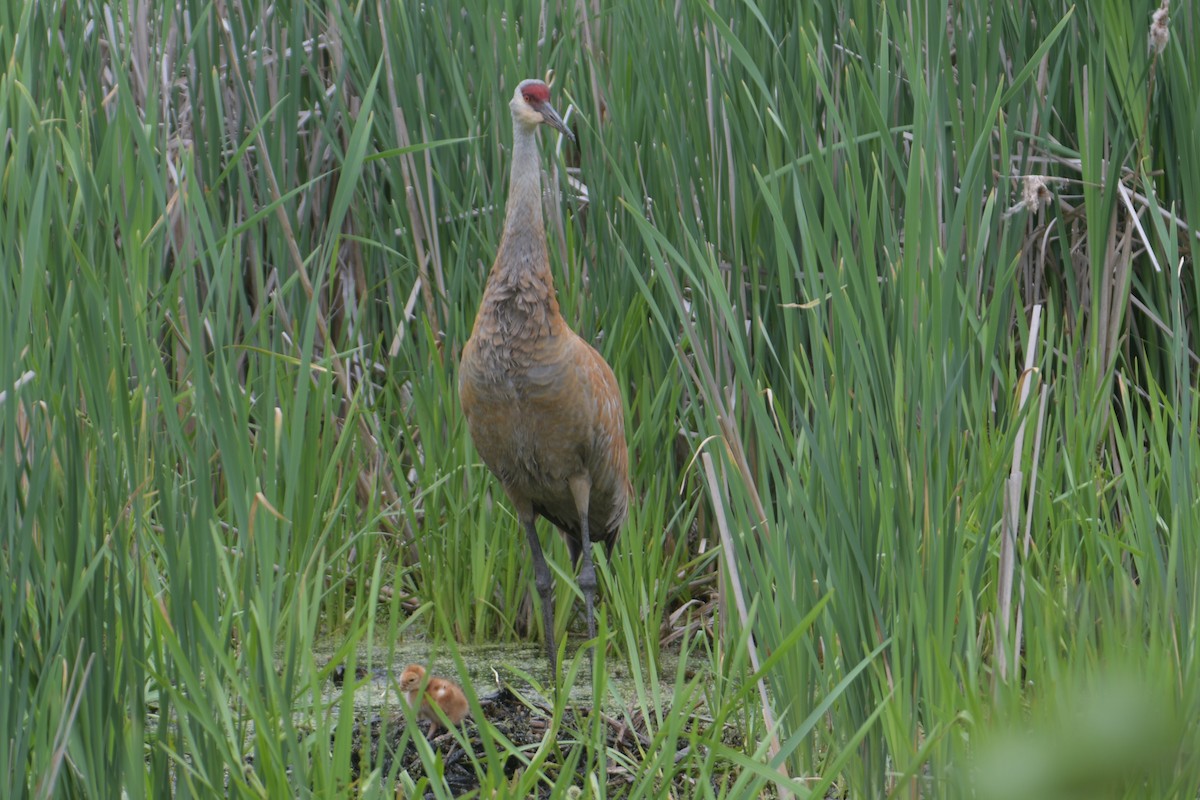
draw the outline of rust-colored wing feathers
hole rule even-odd
[[[588,355],[579,359],[586,364],[587,383],[596,397],[590,473],[593,477],[592,499],[593,511],[589,516],[597,522],[592,527],[594,541],[603,541],[609,550],[626,515],[629,495],[631,490],[628,477],[628,455],[621,395],[612,369],[596,350],[576,336],[580,351],[586,349]]]

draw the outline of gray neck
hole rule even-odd
[[[480,318],[489,319],[504,333],[507,342],[520,338],[527,340],[553,335],[556,320],[561,321],[549,265],[543,217],[540,175],[540,161],[534,128],[528,128],[514,120],[514,141],[512,165],[504,231],[480,309]]]
[[[514,120],[514,139],[510,179],[510,186],[506,209],[506,219],[503,238],[507,239],[513,234],[532,235],[544,241],[544,230],[540,176],[540,159],[535,129]]]

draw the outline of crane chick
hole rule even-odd
[[[600,354],[568,327],[559,310],[546,243],[536,130],[544,124],[572,136],[550,102],[547,84],[533,79],[520,82],[509,104],[514,132],[510,186],[503,233],[469,340],[464,347],[459,374],[460,400],[476,450],[508,494],[528,540],[541,607],[551,679],[557,679],[551,576],[535,526],[539,516],[550,520],[564,535],[573,564],[580,560],[579,584],[585,600],[589,637],[595,638],[594,601],[597,583],[591,550],[592,542],[602,542],[610,552],[627,512],[630,488],[622,399],[614,373]]]
[[[404,695],[408,708],[414,710],[419,720],[423,718],[430,721],[428,737],[433,738],[439,729],[440,720],[434,708],[439,708],[452,725],[459,725],[467,714],[468,704],[462,689],[452,681],[438,677],[430,677],[423,694],[421,689],[426,677],[426,671],[421,665],[411,664],[401,674],[399,686]]]

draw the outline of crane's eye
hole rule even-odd
[[[534,96],[531,94],[524,94],[524,98],[527,104],[532,105],[536,103]]]

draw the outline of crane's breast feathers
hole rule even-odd
[[[460,376],[460,397],[476,449],[487,465],[506,485],[533,485],[562,482],[583,470],[590,474],[596,490],[616,490],[600,485],[616,474],[626,481],[628,459],[621,394],[611,368],[591,346],[572,333],[522,358],[514,358],[511,350],[502,355],[490,347],[470,347],[465,351]]]

